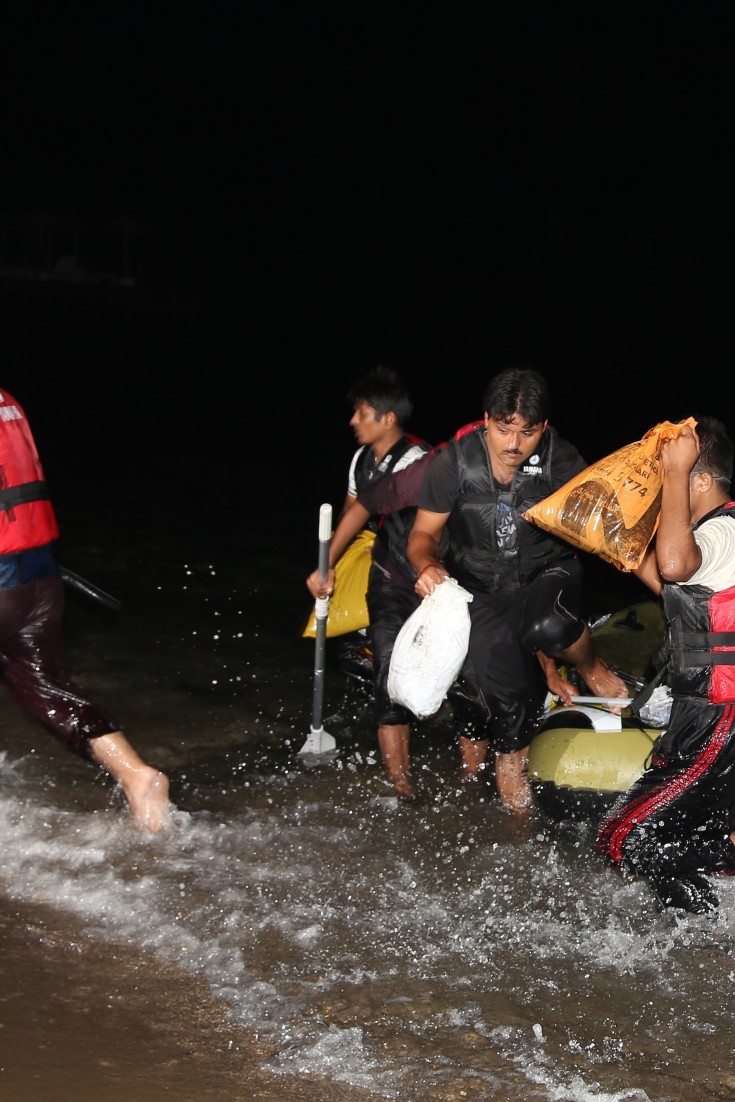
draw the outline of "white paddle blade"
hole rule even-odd
[[[309,736],[299,752],[301,754],[322,754],[330,751],[336,749],[336,742],[333,736],[325,732],[323,728],[316,729],[312,726]]]

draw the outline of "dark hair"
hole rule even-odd
[[[550,417],[551,403],[548,385],[543,376],[535,369],[527,368],[510,368],[501,372],[490,381],[483,399],[483,411],[492,418],[506,422],[510,421],[514,415],[521,416],[530,426],[547,421]]]
[[[711,474],[729,490],[733,472],[733,444],[723,423],[714,417],[704,415],[694,417],[697,423],[696,430],[700,444],[700,453],[691,473],[698,473],[704,471]]]
[[[363,402],[375,409],[379,420],[386,412],[394,412],[400,425],[404,425],[413,411],[413,404],[405,387],[397,373],[389,367],[378,365],[349,390],[347,397],[353,407]]]

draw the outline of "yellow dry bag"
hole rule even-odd
[[[372,551],[376,534],[372,531],[363,529],[353,540],[336,564],[334,590],[329,600],[326,635],[332,637],[355,631],[368,626],[369,622],[366,598],[369,571],[372,563]],[[303,637],[316,637],[316,616],[313,610],[303,633]]]

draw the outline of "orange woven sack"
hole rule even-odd
[[[696,419],[689,418],[676,424],[667,421],[656,425],[639,440],[624,447],[592,465],[523,514],[526,519],[584,551],[595,554],[625,572],[636,569],[641,563],[658,526],[661,502],[662,473],[661,464],[661,444],[680,435],[684,427],[696,428]]]

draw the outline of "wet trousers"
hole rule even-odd
[[[405,707],[390,700],[387,687],[391,656],[396,638],[404,623],[420,604],[422,599],[413,591],[413,581],[410,588],[395,584],[379,564],[374,562],[370,569],[367,598],[373,658],[375,705],[375,720],[378,725],[400,725],[410,723],[414,717]]]
[[[0,589],[0,669],[8,689],[23,709],[80,753],[88,753],[88,740],[119,730],[120,726],[95,706],[69,677],[64,663],[62,624],[64,601],[63,580],[55,573],[26,584]]]
[[[693,872],[718,872],[731,873],[735,871],[735,848],[728,839],[734,825],[735,799],[735,704],[713,705],[704,700],[674,699],[668,729],[654,745],[650,765],[625,795],[619,798],[600,826],[597,839],[598,851],[624,872],[642,875],[654,880],[670,877],[684,877]]]
[[[468,655],[452,695],[455,717],[463,736],[475,739],[490,739],[495,752],[513,753],[528,746],[541,721],[547,690],[546,682],[536,655],[537,649],[554,657],[577,641],[586,627],[582,612],[582,569],[578,559],[568,559],[548,567],[523,587],[486,593],[473,591],[473,600],[469,606],[471,628]]]

